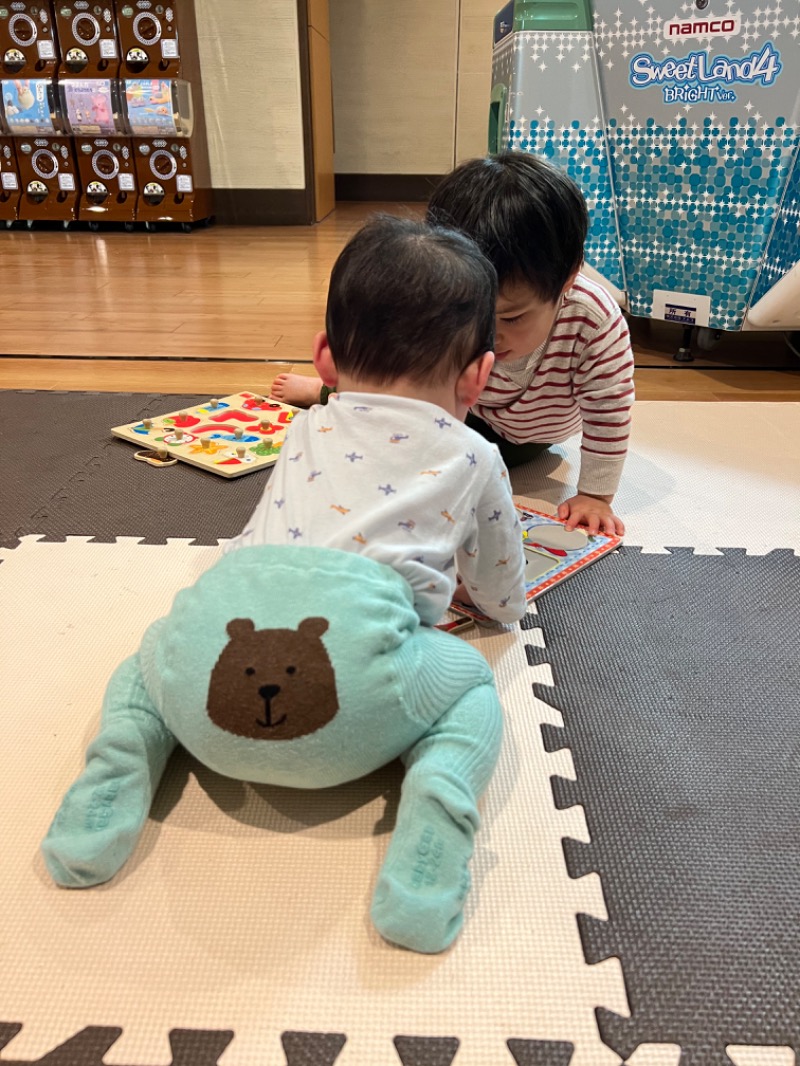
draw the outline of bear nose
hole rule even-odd
[[[281,691],[280,686],[274,685],[265,685],[259,688],[259,695],[266,700],[270,700],[277,695]]]

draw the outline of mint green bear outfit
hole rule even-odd
[[[409,584],[392,569],[367,557],[332,549],[283,545],[244,548],[226,555],[192,586],[177,593],[171,612],[146,630],[139,652],[118,666],[105,695],[99,733],[88,749],[85,770],[66,795],[41,848],[54,881],[71,888],[104,883],[116,874],[134,850],[171,751],[179,743],[213,771],[237,779],[306,789],[328,787],[366,775],[400,755],[406,768],[397,821],[374,892],[371,914],[376,927],[389,941],[428,954],[444,950],[458,934],[469,883],[468,865],[479,820],[476,803],[491,778],[502,739],[502,716],[491,670],[479,652],[460,639],[420,624]]]

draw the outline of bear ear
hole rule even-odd
[[[255,624],[251,619],[239,618],[230,621],[227,626],[227,632],[230,638],[234,640],[239,640],[244,639],[251,635],[255,632]]]
[[[298,628],[298,632],[307,637],[319,638],[329,629],[329,622],[325,618],[319,617],[313,617],[302,620]]]

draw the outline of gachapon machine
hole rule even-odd
[[[194,0],[117,0],[117,18],[121,58],[120,77],[123,81],[128,127],[133,133],[139,191],[137,219],[151,228],[160,222],[177,222],[187,231],[196,222],[210,220],[212,212],[211,181],[203,106]]]
[[[87,78],[83,79],[61,79],[58,88],[65,125],[73,135],[82,189],[78,207],[78,220],[88,222],[90,229],[96,229],[104,222],[122,222],[127,229],[132,229],[136,216],[138,194],[133,143],[127,135],[119,93],[119,83],[116,79]]]
[[[211,199],[206,167],[202,168],[199,182],[195,169],[191,141],[194,123],[191,86],[187,81],[172,79],[123,79],[123,99],[126,126],[132,136],[139,191],[137,219],[151,226],[158,222],[177,222],[186,230],[191,229],[193,223],[211,216]]]
[[[20,195],[20,182],[14,140],[11,136],[5,121],[4,108],[0,106],[0,223],[4,223],[7,228],[19,218],[18,211]]]
[[[93,3],[88,0],[56,0],[54,7],[55,23],[60,55],[58,78],[95,77],[115,78],[119,75],[120,57],[117,29],[112,0],[106,0],[102,3]]]
[[[70,138],[63,135],[66,131],[59,109],[54,83],[49,79],[9,79],[1,82],[5,120],[15,143],[21,193],[19,204],[19,218],[30,223],[39,220],[61,221],[66,226],[77,217],[77,206],[79,191],[76,168]]]
[[[179,31],[179,21],[176,2],[157,3],[150,0],[118,0],[117,17],[122,60],[121,77],[178,78],[182,72],[181,41]],[[184,23],[185,15],[180,21]]]
[[[585,0],[512,0],[495,18],[488,148],[537,152],[565,169],[583,189],[592,218],[585,259],[633,315],[673,321],[685,326],[684,350],[691,333],[700,326],[700,345],[707,348],[720,330],[800,328],[800,67],[797,40],[800,12],[746,0],[740,5],[730,0],[652,0]]]
[[[59,59],[49,0],[0,0],[0,78],[40,78],[53,76]]]

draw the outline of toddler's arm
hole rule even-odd
[[[493,471],[476,502],[473,527],[465,543],[456,555],[458,570],[464,586],[475,606],[488,616],[500,622],[515,622],[524,616],[526,607],[524,581],[524,557],[521,526],[512,497],[507,471],[498,452],[495,452]]]
[[[581,464],[577,494],[559,506],[559,516],[571,528],[578,524],[585,525],[593,532],[624,533],[624,526],[610,507],[618,487],[627,451],[634,398],[633,370],[634,362],[627,325],[618,307],[616,313],[597,327],[582,353],[574,374],[574,392],[582,414]]]

